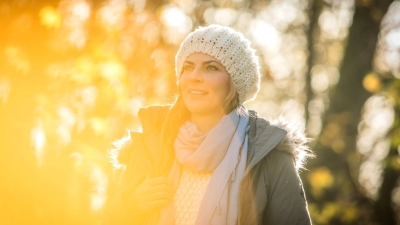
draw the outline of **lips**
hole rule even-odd
[[[201,90],[199,90],[195,89],[197,90],[192,89],[192,90],[187,91],[190,93],[188,94],[199,95],[204,95],[208,94],[208,92]]]

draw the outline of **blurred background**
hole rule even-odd
[[[307,196],[313,224],[346,224],[383,225],[400,224],[400,87],[400,1],[386,0],[225,0],[204,1],[187,0],[0,0],[0,224],[100,224],[114,192],[119,172],[112,167],[107,156],[113,141],[125,135],[127,129],[139,129],[138,108],[152,104],[170,103],[175,92],[174,57],[182,39],[198,26],[214,23],[230,26],[241,32],[251,41],[260,58],[263,75],[260,94],[246,107],[258,110],[263,117],[270,118],[282,115],[299,125],[313,139],[310,145],[317,155],[301,173]]]

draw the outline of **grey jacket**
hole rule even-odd
[[[295,127],[281,118],[273,121],[268,121],[258,116],[255,111],[250,110],[250,120],[249,141],[246,172],[240,188],[238,224],[243,225],[263,224],[276,225],[307,225],[311,224],[301,180],[297,170],[303,166],[304,159],[312,155],[306,144],[308,139]],[[131,133],[131,137],[124,139],[117,144],[117,148],[113,150],[116,165],[127,165],[114,202],[111,206],[106,224],[136,224],[132,214],[124,206],[124,195],[141,182],[142,178],[133,179],[132,173],[137,174],[138,169],[151,165],[151,159],[146,161],[147,153],[143,153],[143,149],[149,148],[155,140],[151,137],[159,135],[152,127],[159,127],[166,115],[167,108],[163,106],[151,106],[139,111],[144,133],[151,133],[145,136],[139,133]],[[141,140],[146,140],[139,144],[135,143]]]

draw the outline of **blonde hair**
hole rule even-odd
[[[231,78],[229,80],[229,91],[222,104],[225,114],[227,114],[239,106],[239,96],[237,92],[237,88],[235,84]]]

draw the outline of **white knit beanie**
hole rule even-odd
[[[225,67],[237,89],[237,92],[239,96],[239,105],[255,98],[259,90],[261,74],[260,76],[258,57],[255,55],[255,51],[250,45],[250,41],[245,38],[242,34],[228,27],[217,25],[210,25],[206,27],[200,27],[188,35],[181,45],[175,57],[175,69],[178,80],[182,72],[182,67],[184,62],[189,55],[198,52],[204,53],[214,57],[222,63]]]

